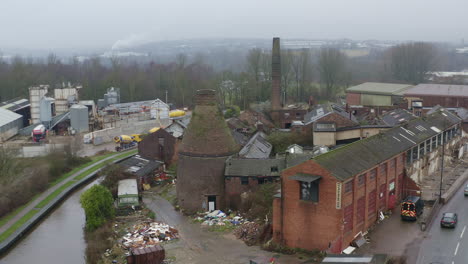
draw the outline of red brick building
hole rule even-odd
[[[159,129],[159,130],[153,133],[146,135],[143,139],[138,145],[138,154],[147,159],[163,161],[166,165],[170,165],[173,162],[177,160],[177,152],[179,140],[163,129]]]
[[[413,108],[413,102],[420,102],[422,103],[421,107],[426,108],[430,108],[439,105],[443,107],[450,108],[456,108],[461,107],[468,108],[468,85],[459,85],[437,84],[420,84],[405,91],[404,94],[405,97],[408,102],[408,108]]]
[[[440,111],[422,119],[414,119],[403,125],[334,150],[284,170],[281,175],[281,193],[273,202],[273,236],[276,241],[290,247],[297,247],[310,250],[319,249],[335,253],[339,253],[351,243],[359,233],[365,231],[376,222],[379,213],[394,208],[398,202],[412,191],[419,189],[418,182],[406,176],[406,165],[416,164],[418,160],[422,160],[439,149],[440,145],[424,145],[427,141],[442,134],[447,137],[448,142],[456,137],[461,119],[452,114]],[[421,155],[408,162],[406,152],[416,147]],[[424,147],[419,149],[420,143]]]

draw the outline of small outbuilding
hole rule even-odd
[[[20,115],[11,111],[1,108],[0,109],[0,142],[3,142],[16,135],[18,132],[23,126],[23,117]]]
[[[139,200],[138,189],[137,180],[135,179],[126,179],[124,180],[120,180],[118,184],[118,207],[134,206],[138,206],[139,204]]]

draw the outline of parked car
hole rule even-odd
[[[440,225],[441,223],[441,227],[450,227],[455,228],[457,223],[457,214],[455,213],[444,213],[441,220]]]
[[[466,185],[464,191],[464,196],[468,196],[468,185]]]

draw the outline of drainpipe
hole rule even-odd
[[[284,194],[283,180],[282,171],[280,174],[280,185],[281,183],[280,189],[281,193],[280,202],[280,211],[281,215],[280,220],[280,244],[284,245],[284,208],[284,198],[285,192]],[[286,152],[285,157],[285,167],[287,167],[287,160],[289,153],[290,152]]]

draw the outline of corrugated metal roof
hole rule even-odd
[[[408,90],[404,92],[404,96],[422,96],[426,95],[435,96],[460,97],[468,97],[468,85],[458,85],[436,84],[419,84]]]
[[[118,196],[127,195],[138,195],[137,179],[126,179],[124,180],[120,180],[118,183]]]
[[[345,146],[315,157],[314,160],[323,167],[330,171],[336,178],[343,181],[353,176],[363,172],[392,157],[407,150],[428,139],[438,134],[437,130],[441,131],[461,122],[460,118],[446,110],[435,113],[427,117],[412,120],[405,124],[391,129],[366,139],[355,142]]]
[[[239,156],[244,158],[265,159],[269,157],[272,150],[272,146],[266,139],[266,135],[262,132],[257,132],[239,152]]]
[[[0,127],[8,124],[12,122],[22,118],[22,115],[20,115],[11,111],[6,109],[0,108]]]
[[[343,108],[336,104],[331,103],[327,103],[325,104],[317,105],[313,110],[307,113],[304,117],[304,125],[307,125],[313,122],[315,122],[324,117],[332,113],[336,113],[344,117],[345,118],[357,123],[357,121],[354,115],[351,115],[347,112]]]
[[[418,118],[410,112],[404,109],[396,109],[386,113],[381,116],[383,122],[388,125],[391,126],[395,126],[405,122],[407,122],[413,119],[414,119]]]
[[[16,111],[26,107],[30,106],[29,100],[22,98],[18,98],[10,100],[0,103],[0,108],[6,109],[12,111]]]
[[[391,95],[402,95],[404,91],[405,91],[412,87],[412,85],[408,84],[401,84],[385,83],[367,82],[362,84],[355,86],[350,87],[346,89],[346,92],[348,92],[366,94],[370,94]]]

